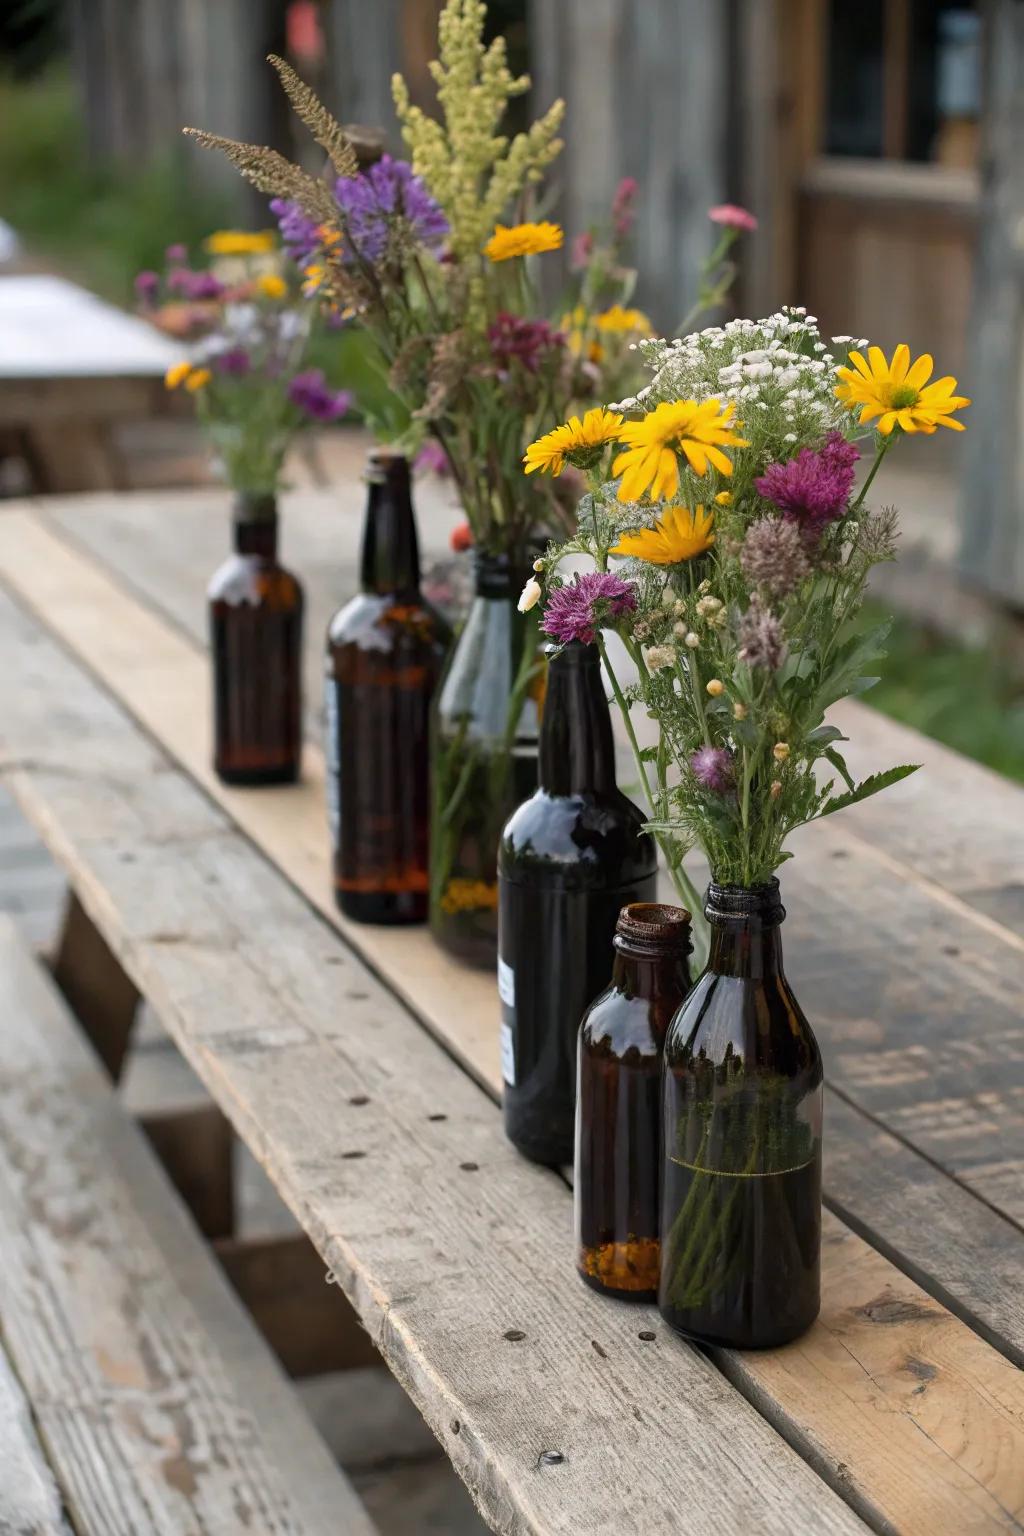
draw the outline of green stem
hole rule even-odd
[[[884,458],[896,437],[896,428],[888,436],[883,439],[878,448],[875,460],[868,474],[857,498],[850,511],[855,512],[860,508]]]

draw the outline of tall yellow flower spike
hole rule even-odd
[[[722,446],[745,447],[749,444],[732,430],[741,424],[733,421],[735,407],[713,398],[701,403],[689,399],[661,403],[640,422],[625,424],[619,436],[626,449],[614,460],[613,473],[622,477],[617,499],[624,502],[637,501],[648,491],[654,500],[669,500],[677,494],[679,485],[678,455],[682,452],[695,475],[704,476],[711,465],[725,476],[732,476],[732,462],[722,450]]]
[[[641,529],[620,535],[619,541],[611,550],[611,554],[632,556],[657,565],[674,565],[690,560],[710,548],[716,542],[713,530],[714,514],[699,505],[693,510],[681,505],[675,505],[664,508],[653,529]]]
[[[835,391],[837,398],[850,410],[860,409],[859,421],[864,426],[877,418],[877,431],[888,437],[897,425],[903,432],[933,434],[939,425],[959,431],[964,430],[964,424],[953,419],[951,413],[972,404],[969,398],[955,395],[957,381],[950,375],[928,385],[933,368],[933,358],[925,353],[911,364],[909,346],[901,344],[896,347],[890,363],[878,346],[869,347],[867,361],[859,351],[851,351],[848,358],[854,367],[841,367],[836,371],[840,382]]]

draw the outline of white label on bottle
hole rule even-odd
[[[510,1008],[515,1008],[515,977],[513,968],[499,957],[497,962],[498,984],[499,999]]]
[[[503,1021],[500,1026],[500,1046],[502,1079],[511,1086],[515,1086],[515,1059],[513,1031],[508,1023]]]

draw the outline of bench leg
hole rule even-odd
[[[325,1262],[303,1233],[278,1238],[218,1241],[212,1246],[232,1285],[290,1377],[301,1377],[384,1364],[381,1357],[346,1297],[336,1285],[327,1283]]]
[[[200,1231],[209,1239],[229,1238],[235,1229],[234,1162],[234,1133],[229,1121],[215,1103],[188,1109],[148,1113],[139,1117],[139,1122],[169,1177],[188,1207]]]
[[[119,1080],[130,1039],[140,995],[73,892],[68,897],[61,934],[52,964],[54,978],[112,1079]]]

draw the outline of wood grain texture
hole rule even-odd
[[[0,1536],[70,1536],[70,1528],[65,1520],[56,1483],[38,1440],[27,1400],[4,1352],[0,1347]]]
[[[0,1322],[76,1530],[95,1536],[197,1536],[202,1533],[372,1532],[370,1523],[203,1245],[137,1129],[126,1117],[55,990],[5,921],[0,927],[0,1235]]]
[[[268,1171],[349,1296],[388,1363],[421,1408],[492,1524],[505,1531],[674,1530],[684,1508],[690,1531],[792,1528],[792,1508],[807,1508],[807,1528],[830,1530],[836,1508],[813,1506],[804,1465],[759,1440],[760,1427],[650,1311],[611,1306],[581,1288],[572,1273],[569,1195],[558,1179],[524,1163],[505,1142],[494,1106],[410,1021],[352,953],[336,943],[274,871],[226,825],[223,814],[166,764],[138,729],[26,620],[10,610],[0,634],[26,685],[8,710],[8,729],[24,754],[9,780],[145,995]],[[935,1530],[1017,1530],[1024,1493],[1024,1380],[1015,1368],[835,1218],[827,1223],[823,1317],[800,1346],[811,1364],[797,1369],[790,1354],[728,1356],[730,1378],[876,1529],[934,1536]],[[73,779],[47,764],[57,699],[82,749]],[[925,1415],[916,1370],[937,1386]],[[876,1364],[880,1347],[896,1362],[886,1374]],[[784,1512],[775,1480],[791,1481]],[[922,1334],[922,1311],[936,1328]]]
[[[1020,940],[988,915],[965,906],[952,883],[954,868],[927,862],[952,819],[954,798],[982,804],[993,780],[1009,856],[1024,841],[1021,790],[858,706],[849,728],[865,735],[864,764],[923,756],[929,769],[908,784],[938,782],[930,797],[917,795],[886,828],[885,851],[867,840],[869,808],[804,832],[786,884],[790,971],[824,1046],[830,1078],[844,1097],[830,1121],[827,1195],[844,1217],[920,1282],[933,1276],[943,1298],[1017,1361],[1024,1361],[1024,1240],[1005,1214],[1019,1209],[1022,1130],[1013,1086],[1019,1079]],[[202,635],[202,571],[221,543],[215,496],[181,497],[177,523],[171,524],[166,496],[90,498],[84,507],[50,504],[57,533],[34,513],[14,508],[3,515],[0,571],[203,786],[488,1091],[500,1096],[493,982],[446,960],[422,932],[397,932],[346,923],[333,906],[323,812],[323,762],[315,741],[307,746],[305,782],[291,791],[233,792],[218,783],[209,768],[206,660],[175,627],[128,594],[94,559],[68,544],[66,530],[114,563],[122,579],[151,594],[185,631]],[[335,535],[324,498],[301,496],[285,509],[292,556],[308,576],[312,611],[336,601],[339,573],[327,554]],[[908,888],[900,883],[900,822],[923,825],[931,840],[914,833],[907,857],[923,859]],[[354,556],[355,522],[346,527],[342,558]],[[988,869],[997,870],[996,837],[988,835]],[[894,1173],[893,1187],[878,1186],[882,1165]],[[337,494],[351,511],[354,492],[342,487]],[[971,1198],[977,1190],[999,1210]],[[878,1167],[864,1153],[877,1146]]]
[[[81,899],[182,1051],[264,1167],[345,1292],[389,1366],[424,1414],[490,1524],[505,1533],[673,1532],[683,1511],[694,1536],[753,1527],[767,1536],[791,1536],[794,1497],[825,1536],[864,1530],[862,1522],[698,1352],[666,1334],[651,1311],[608,1306],[578,1282],[571,1261],[571,1199],[559,1177],[524,1162],[505,1139],[496,1106],[436,1044],[213,805],[65,655],[4,597],[0,599],[0,642],[21,685],[4,704],[5,744],[18,743],[20,765],[4,777],[74,882]],[[78,744],[70,772],[58,744],[67,734]]]

